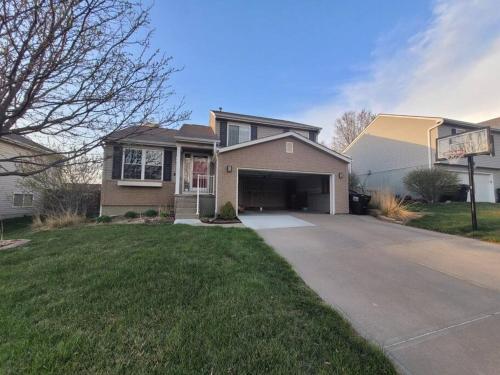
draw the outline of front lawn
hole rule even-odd
[[[32,242],[19,249],[0,251],[0,373],[89,373],[258,374],[267,373],[290,374],[334,373],[375,374],[394,373],[393,367],[381,351],[358,336],[344,320],[313,293],[284,261],[252,231],[244,229],[200,228],[176,225],[100,225],[50,231],[28,235]]]
[[[431,230],[481,239],[494,242],[500,242],[500,204],[480,203],[477,204],[477,209],[478,231],[473,232],[471,226],[470,206],[469,203],[441,203],[439,204],[415,204],[410,206],[410,209],[425,214],[422,218],[410,221],[408,225]]]

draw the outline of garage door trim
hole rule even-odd
[[[236,200],[235,198],[236,206],[236,210],[238,210],[239,204],[239,170],[246,171],[272,172],[283,173],[307,174],[316,175],[328,175],[330,178],[330,215],[335,215],[335,173],[327,172],[310,172],[290,170],[265,169],[259,168],[254,168],[238,167],[236,170]]]

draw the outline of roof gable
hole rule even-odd
[[[297,133],[293,132],[287,132],[279,134],[273,136],[262,138],[251,141],[245,142],[235,145],[226,147],[219,149],[218,153],[224,153],[264,143],[273,141],[284,138],[290,137],[295,138],[319,150],[348,163],[351,161],[351,158],[347,156],[330,149],[318,143],[314,142],[303,136]]]

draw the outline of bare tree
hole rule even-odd
[[[100,170],[100,161],[89,155],[83,155],[75,158],[68,162],[53,167],[44,171],[31,175],[20,182],[21,186],[34,193],[38,197],[35,208],[37,215],[51,216],[74,215],[86,215],[90,206],[95,206],[99,198],[99,191],[95,188]],[[23,171],[29,172],[29,169],[38,167],[31,165],[22,165]]]
[[[359,112],[351,111],[344,112],[341,117],[337,118],[335,122],[335,133],[332,142],[332,147],[336,150],[342,152],[374,119],[377,116],[368,110],[364,109]]]
[[[153,117],[161,126],[169,126],[188,117],[189,113],[181,111],[182,103],[167,107],[167,100],[174,94],[169,84],[169,77],[179,70],[171,66],[171,57],[167,57],[157,50],[151,50],[150,45],[149,8],[144,8],[139,0],[2,0],[0,7],[0,137],[12,135],[30,135],[47,140],[52,144],[66,147],[62,151],[20,155],[8,158],[0,156],[0,161],[29,165],[33,168],[17,168],[11,171],[0,171],[0,176],[11,175],[27,176],[41,172],[53,166],[62,165],[102,145],[104,138],[111,133],[129,125],[142,123]]]

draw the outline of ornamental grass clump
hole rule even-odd
[[[408,204],[404,202],[404,200],[395,196],[392,192],[385,190],[381,191],[376,191],[372,193],[370,204],[373,207],[379,210],[381,215],[400,221],[406,222],[413,219],[414,219],[420,216],[413,211],[408,210]]]

